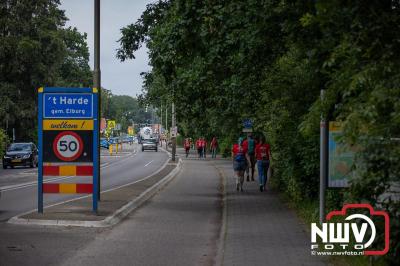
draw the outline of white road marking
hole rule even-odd
[[[33,181],[35,182],[30,182],[16,185],[12,185],[8,186],[0,187],[0,191],[5,192],[10,191],[31,187],[37,186],[37,181]],[[127,159],[131,157],[132,156],[124,156],[122,159],[114,163],[110,163],[108,162],[102,163],[100,168],[103,169],[108,168],[111,166],[115,166],[120,164],[126,160]],[[47,179],[44,179],[43,182],[45,183],[67,179],[74,178],[78,176],[65,176],[63,177],[59,177]],[[136,151],[135,149],[134,151],[129,154],[131,154],[135,155]]]
[[[151,164],[154,160],[151,161],[144,166],[145,167],[146,167]]]
[[[151,174],[141,179],[133,181],[126,184],[108,189],[101,191],[101,194],[111,191],[112,191],[135,184],[142,181],[147,179],[152,176],[160,172],[168,163],[168,159],[158,170]],[[70,202],[85,198],[92,197],[92,195],[87,195],[76,198],[75,198],[60,202],[49,205],[44,204],[44,208],[47,208],[59,205]],[[18,216],[22,216],[29,213],[38,211],[37,207],[36,209],[26,212]]]
[[[31,182],[22,184],[8,186],[0,187],[0,190],[3,192],[16,190],[29,187],[37,186],[37,181],[33,181],[35,182]],[[48,183],[50,182],[63,180],[73,178],[78,176],[65,176],[61,177],[58,177],[46,179],[43,180],[43,183]],[[107,168],[111,166],[110,163],[107,162],[102,164],[100,168],[103,169]],[[82,176],[80,176],[80,177],[84,177]]]

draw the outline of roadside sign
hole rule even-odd
[[[93,95],[88,93],[43,93],[43,117],[46,118],[93,118]]]
[[[177,133],[177,127],[172,127],[170,128],[171,136],[172,137],[176,137]]]
[[[55,120],[51,119],[53,120],[43,120],[43,130],[93,130],[93,120],[65,120],[67,119],[61,120]]]
[[[107,125],[106,120],[105,118],[101,118],[100,129],[101,133],[104,133],[106,129]]]
[[[43,157],[43,162],[48,163],[61,163],[65,162],[82,163],[93,163],[93,130],[78,130],[74,131],[52,130],[43,130],[42,136],[45,141],[42,145]],[[78,143],[77,147],[82,148],[82,152],[72,155],[71,154],[80,150],[78,149],[74,151],[75,146],[74,142]],[[66,135],[65,136],[66,132],[71,132]]]
[[[134,128],[131,126],[129,126],[128,129],[128,135],[132,135],[130,136],[134,135]]]
[[[84,145],[82,139],[79,135],[74,132],[70,131],[66,131],[58,134],[53,142],[53,149],[55,154],[60,160],[67,161],[72,161],[76,159],[82,154]]]
[[[248,129],[252,128],[253,122],[252,124],[252,120],[248,119],[245,119],[243,122],[243,127],[246,129]]]
[[[110,129],[114,129],[116,125],[115,120],[110,120],[108,121],[107,122],[107,128]]]
[[[114,129],[117,130],[121,130],[121,125],[122,124],[119,123],[115,124],[115,125]]]
[[[62,88],[47,87],[38,89],[38,109],[39,113],[38,138],[39,157],[38,178],[38,212],[43,212],[43,194],[50,193],[67,193],[92,194],[93,204],[93,211],[97,211],[98,199],[98,182],[98,145],[99,135],[98,128],[99,124],[98,117],[98,96],[97,89],[93,88]],[[78,183],[74,184],[70,183],[66,184],[58,183],[43,183],[43,176],[85,176],[92,177],[92,183]]]
[[[329,158],[328,177],[328,187],[331,188],[349,187],[349,178],[354,175],[352,168],[354,157],[354,151],[348,147],[344,145],[337,140],[342,134],[342,126],[340,122],[329,122],[329,147],[328,154]]]

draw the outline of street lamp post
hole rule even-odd
[[[328,136],[328,125],[326,116],[321,112],[320,133],[320,186],[319,193],[320,191],[319,204],[319,222],[322,224],[325,220],[325,201],[326,185],[328,169],[328,150],[327,148],[328,144],[327,140]],[[325,97],[325,90],[321,90],[321,103],[323,104]]]
[[[175,106],[173,101],[172,104],[172,122],[171,129],[172,147],[172,161],[175,162],[176,152],[176,133],[177,135],[176,128],[175,111]]]
[[[98,132],[100,132],[101,110],[101,81],[100,58],[100,0],[94,0],[94,68],[93,87],[98,90],[98,116],[97,118],[99,122],[98,125],[99,125]],[[97,199],[100,200],[100,193],[101,189],[100,180],[100,148],[98,144],[98,156],[97,161],[98,159],[97,178],[97,191],[93,191],[93,193],[97,193]],[[99,144],[99,139],[98,142]]]

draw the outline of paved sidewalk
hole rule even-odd
[[[244,192],[237,192],[231,161],[223,158],[211,159],[209,155],[206,159],[198,159],[197,154],[193,153],[186,160],[183,149],[177,149],[177,153],[186,163],[191,161],[191,167],[196,167],[198,172],[208,168],[216,167],[224,180],[224,204],[225,210],[222,229],[222,239],[217,264],[226,265],[251,266],[262,265],[286,265],[324,265],[328,263],[321,258],[310,255],[310,236],[306,229],[307,225],[303,224],[297,217],[294,211],[289,209],[279,198],[278,193],[268,189],[261,193],[257,182],[244,182]],[[193,160],[198,160],[196,164]],[[258,176],[254,176],[257,181]],[[220,178],[216,175],[215,179]]]
[[[111,230],[97,236],[95,240],[77,251],[61,265],[85,266],[98,265],[211,265],[216,265],[217,247],[221,222],[221,194],[219,189],[221,182],[216,169],[208,163],[203,161],[186,161],[181,172],[167,186],[144,205]]]
[[[237,192],[232,167],[230,161],[217,160],[213,162],[225,178],[225,205],[226,209],[225,228],[225,237],[222,258],[222,265],[295,265],[325,265],[321,258],[310,256],[310,239],[309,235],[305,230],[306,225],[302,224],[293,211],[288,209],[279,199],[277,193],[273,192],[268,189],[264,192],[260,192],[257,182],[245,182],[244,187],[244,192]]]

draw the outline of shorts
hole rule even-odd
[[[245,171],[247,165],[245,160],[241,161],[233,161],[233,167],[234,171]]]

